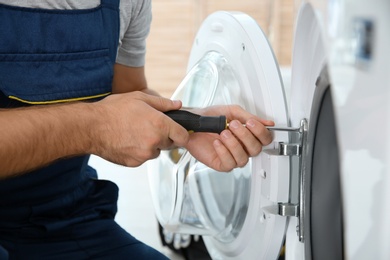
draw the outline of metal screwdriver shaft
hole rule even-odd
[[[173,110],[164,113],[187,130],[193,132],[201,132],[220,133],[225,129],[229,128],[229,124],[225,116],[221,115],[222,116],[203,116],[199,115],[183,110]],[[267,129],[271,131],[278,131],[295,132],[299,130],[299,128],[293,127],[266,126]],[[247,125],[243,124],[244,128]]]

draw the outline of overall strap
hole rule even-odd
[[[106,32],[112,35],[108,35],[109,39],[116,41],[111,44],[116,46],[116,48],[110,50],[110,57],[113,63],[115,63],[116,58],[117,54],[117,48],[119,40],[120,27],[119,10],[119,6],[120,0],[101,0],[101,5],[104,18],[104,24],[106,28]],[[113,17],[117,17],[117,19],[113,19]]]
[[[120,0],[101,0],[101,6],[104,7],[113,9],[118,10],[119,10],[119,6]]]

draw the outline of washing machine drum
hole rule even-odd
[[[264,152],[250,160],[246,166],[227,173],[213,170],[196,160],[189,152],[182,148],[162,152],[159,158],[149,163],[149,178],[152,195],[157,217],[164,229],[177,233],[202,235],[206,246],[213,259],[277,259],[284,242],[288,222],[294,223],[293,218],[299,226],[299,215],[312,214],[308,207],[299,206],[299,190],[292,188],[292,183],[301,183],[299,167],[293,165],[301,162],[300,158],[306,157],[311,150],[306,148],[306,155],[292,154],[281,154],[280,146],[288,147],[292,140],[290,131],[274,131],[274,142],[263,148]],[[204,107],[214,105],[238,104],[250,112],[266,119],[274,120],[276,125],[294,131],[299,139],[304,135],[316,143],[325,140],[323,136],[329,134],[307,135],[308,120],[300,120],[299,124],[305,123],[297,128],[290,128],[285,94],[278,66],[266,37],[255,21],[247,15],[240,13],[217,12],[209,16],[203,23],[196,37],[189,60],[188,73],[171,98],[180,99],[185,107]],[[304,226],[302,221],[302,234],[311,238],[312,225]],[[330,96],[327,91],[322,91],[324,98],[322,104],[332,105],[328,100]],[[304,181],[321,184],[322,180],[313,177]],[[322,167],[315,159],[311,160],[313,169]],[[294,226],[294,240],[300,241]],[[322,121],[318,120],[317,129],[321,128]],[[318,225],[312,217],[311,223]],[[311,202],[317,203],[316,197]],[[294,155],[298,160],[292,160]]]

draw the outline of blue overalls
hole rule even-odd
[[[8,253],[10,259],[166,259],[162,254],[138,241],[116,224],[114,219],[117,209],[118,188],[113,182],[96,180],[96,172],[86,164],[90,156],[81,156],[57,161],[45,167],[20,176],[0,181],[0,257],[4,259]],[[8,108],[82,100],[94,101],[110,94],[119,36],[119,0],[102,0],[101,5],[93,9],[77,10],[51,10],[14,7],[0,4],[0,108]]]

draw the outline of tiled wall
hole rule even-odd
[[[156,90],[165,97],[170,97],[185,75],[189,55],[193,40],[198,29],[203,20],[210,14],[218,10],[235,11],[245,12],[255,18],[264,31],[268,36],[280,65],[288,66],[291,62],[292,37],[296,5],[294,0],[180,0],[152,0],[153,18],[151,30],[147,44],[146,71],[149,87]]]

